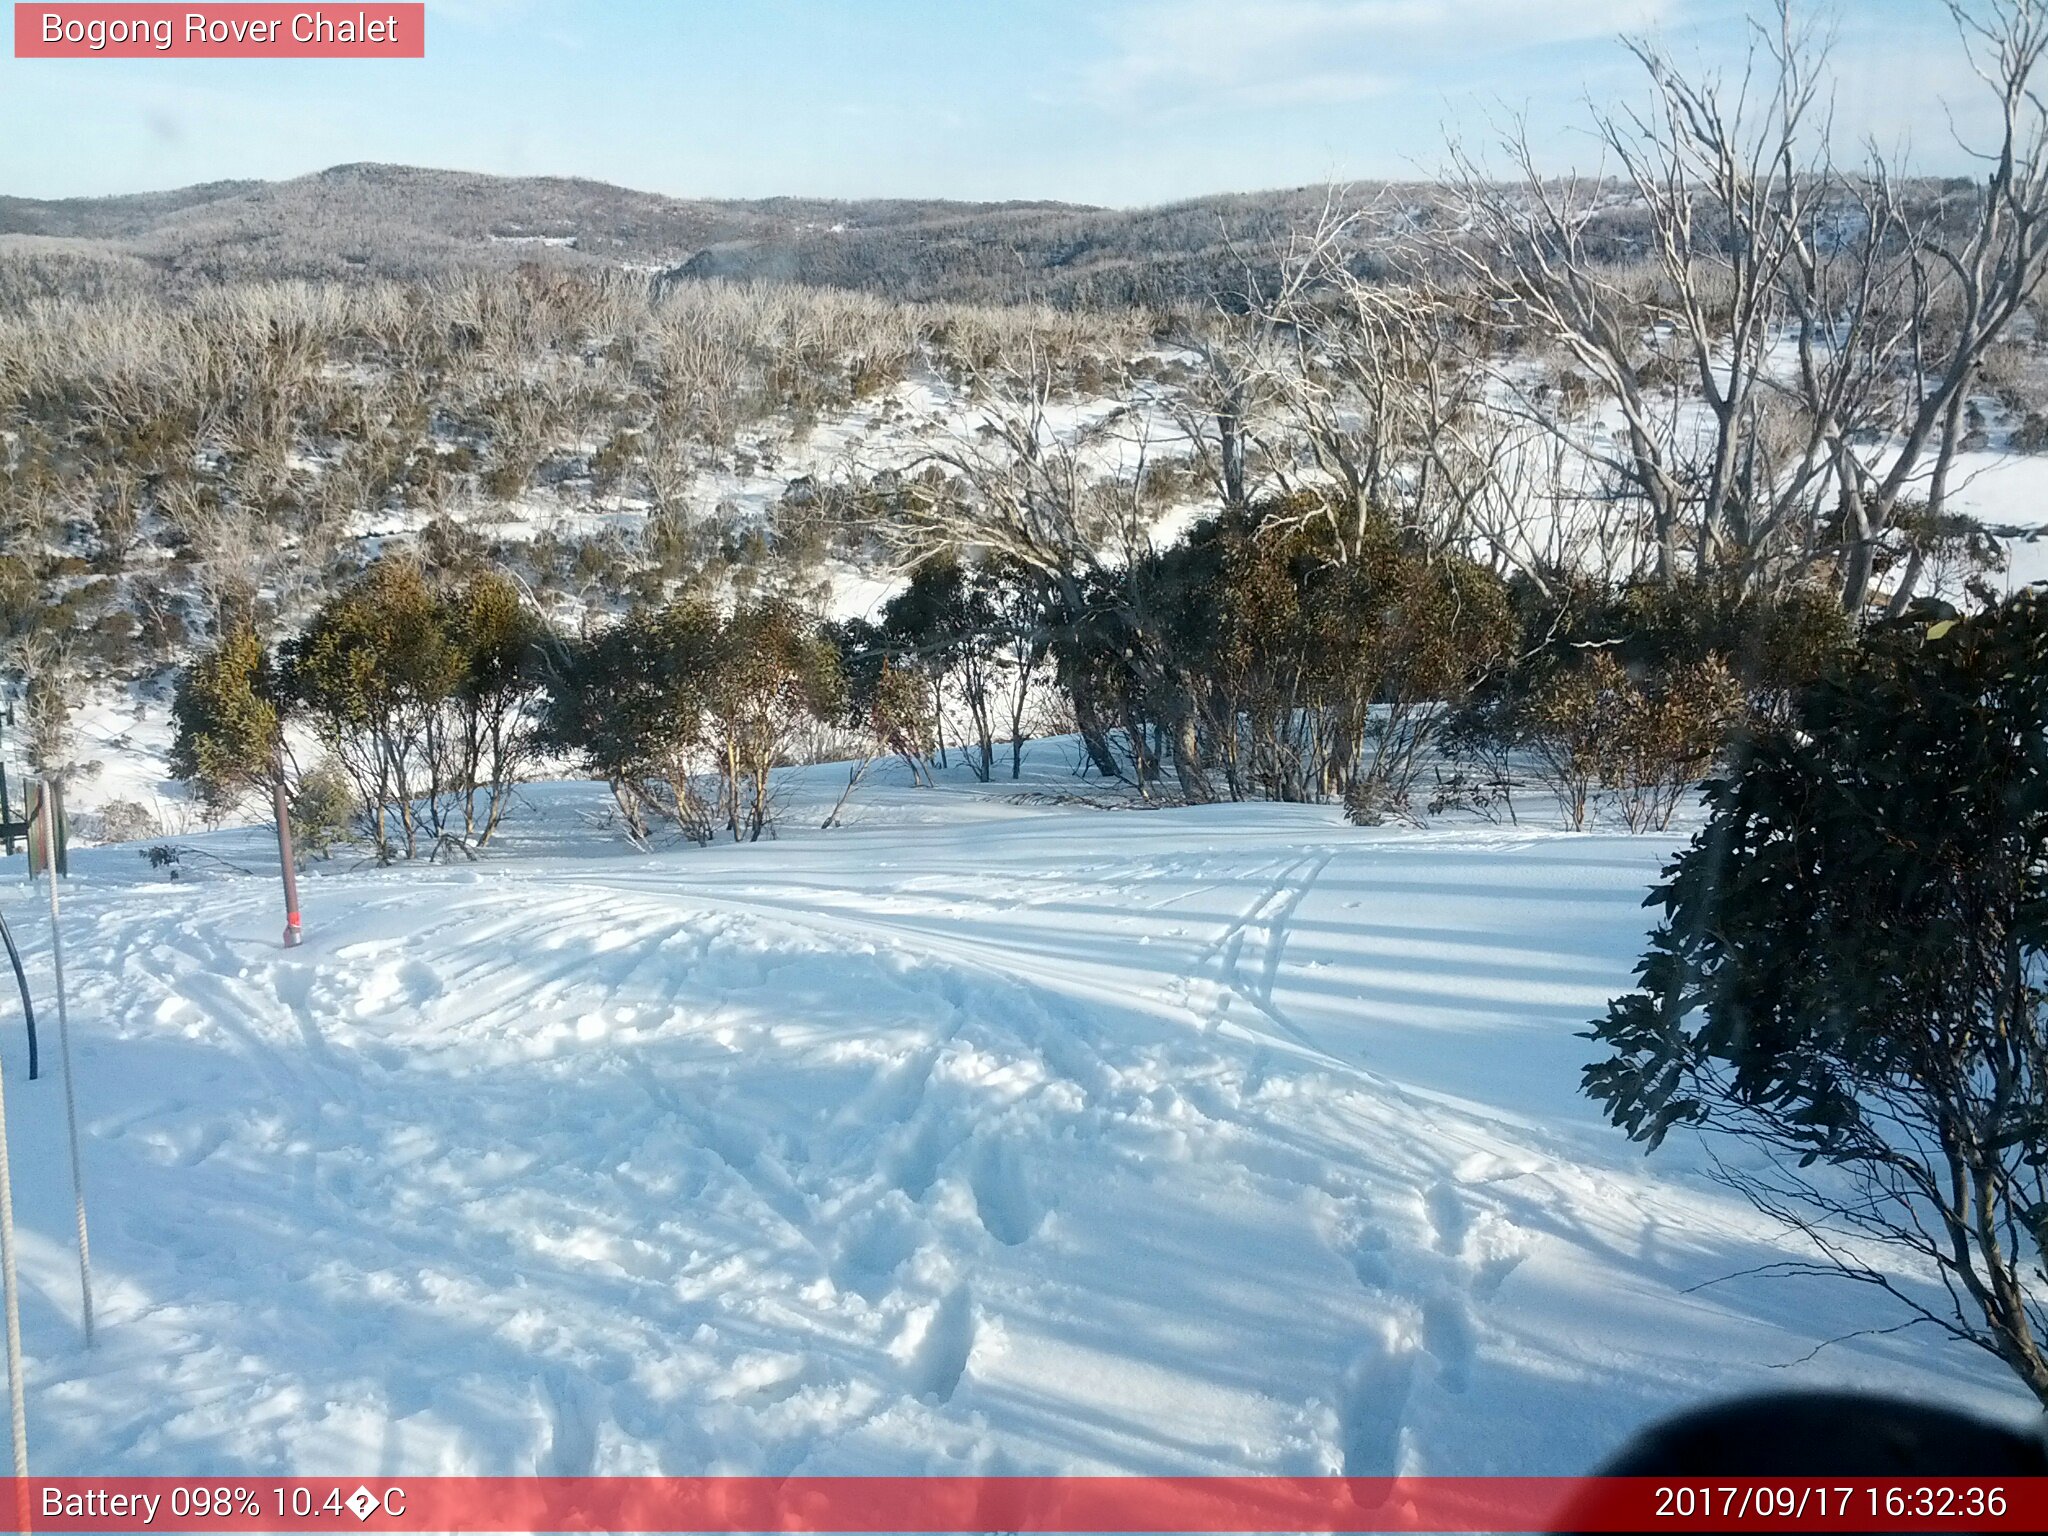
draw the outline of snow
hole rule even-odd
[[[2003,450],[1979,450],[1957,455],[1951,500],[1956,509],[1989,527],[2001,539],[2007,556],[2007,568],[1997,585],[2010,592],[2035,582],[2048,581],[2048,457]]]
[[[89,814],[110,802],[123,801],[142,807],[167,827],[177,827],[195,819],[186,787],[169,776],[168,753],[175,733],[167,702],[169,689],[160,677],[119,684],[101,681],[82,690],[69,722],[69,743],[75,771],[65,787],[68,810],[88,815],[73,831],[83,840],[93,840],[96,823]],[[30,774],[15,750],[6,752],[8,773],[18,787]]]
[[[127,848],[81,850],[64,913],[102,1339],[81,1348],[59,1084],[26,1081],[18,1023],[1,1025],[21,1238],[31,1451],[37,1470],[88,1473],[1568,1472],[1584,1469],[1651,1415],[1716,1394],[1799,1383],[1860,1384],[2017,1417],[2027,1405],[1994,1364],[1919,1332],[1819,1343],[1897,1320],[1864,1287],[1733,1275],[1799,1250],[1717,1185],[1682,1139],[1646,1159],[1577,1094],[1584,1022],[1628,982],[1647,922],[1640,900],[1674,840],[1487,826],[1358,831],[1329,808],[1267,805],[1110,811],[1065,804],[1070,743],[1036,746],[1026,783],[918,791],[878,769],[845,830],[816,832],[844,770],[794,775],[779,842],[633,854],[614,836],[596,785],[533,788],[503,848],[477,865],[317,869],[303,883],[309,942],[283,952],[275,872],[260,832],[207,834],[173,884]],[[38,890],[11,883],[0,900],[48,1007],[48,926]]]

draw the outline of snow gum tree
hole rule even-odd
[[[538,753],[537,706],[541,683],[539,661],[548,638],[545,624],[523,602],[515,582],[500,573],[483,570],[441,597],[443,620],[462,666],[446,705],[429,721],[436,782],[447,788],[447,804],[437,794],[432,803],[438,831],[444,831],[459,810],[464,840],[486,845],[499,826],[511,786]]]
[[[757,841],[773,825],[772,771],[791,760],[805,728],[838,722],[845,710],[838,652],[833,642],[789,605],[774,601],[739,605],[729,616],[707,601],[689,599],[658,609],[638,609],[595,637],[572,648],[550,684],[543,735],[552,746],[578,754],[610,783],[633,837],[644,842],[651,820],[673,821],[692,841],[707,842],[720,822],[735,840]]]
[[[722,627],[705,693],[713,747],[723,795],[722,818],[734,840],[757,841],[772,824],[771,774],[775,767],[787,761],[799,733],[808,724],[832,720],[840,711],[841,685],[837,650],[787,604],[770,601],[739,607]]]
[[[1303,496],[1203,523],[1183,546],[1147,562],[1134,577],[1148,589],[1142,630],[1121,640],[1122,654],[1140,657],[1133,686],[1155,697],[1157,715],[1197,723],[1196,749],[1215,759],[1233,796],[1248,789],[1281,800],[1343,799],[1362,821],[1403,811],[1423,754],[1451,710],[1511,654],[1517,629],[1505,586],[1490,570],[1456,554],[1432,554],[1383,517],[1367,517],[1351,531],[1346,549],[1314,509],[1322,499]]]
[[[411,561],[385,557],[321,608],[303,635],[286,647],[283,684],[293,706],[354,785],[380,859],[437,852],[452,846],[469,851],[487,844],[500,823],[509,787],[530,764],[538,748],[536,714],[546,627],[521,605],[517,586],[499,573],[479,572],[457,586],[437,586]]]
[[[230,631],[186,672],[175,695],[172,712],[176,733],[169,756],[171,774],[192,785],[209,811],[222,814],[256,791],[268,791],[278,770],[280,725],[275,676],[264,646],[252,628],[245,626]]]
[[[410,562],[386,558],[373,564],[358,583],[323,607],[304,634],[286,649],[287,686],[320,740],[347,772],[368,815],[371,836],[380,858],[417,855],[422,828],[419,799],[428,791],[425,771],[432,713],[456,689],[460,660],[445,631],[423,572]]]
[[[1888,1292],[1917,1321],[1993,1353],[2048,1405],[2048,589],[2038,588],[1962,620],[1921,610],[1879,628],[1841,670],[1797,696],[1788,722],[1759,729],[1706,791],[1709,821],[1650,897],[1664,914],[1640,967],[1641,989],[1615,1001],[1590,1033],[1609,1053],[1586,1069],[1584,1088],[1630,1136],[1655,1148],[1674,1127],[1695,1126],[1767,1154],[1719,1163],[1732,1186],[1812,1238],[1819,1262],[1786,1267],[1843,1274]],[[1909,1279],[1912,1270],[1938,1276],[1940,1291]]]
[[[1904,195],[1904,171],[1874,154],[1860,167],[1838,165],[1832,148],[1826,46],[1794,0],[1779,0],[1743,67],[1728,77],[1687,74],[1647,41],[1628,45],[1648,78],[1642,106],[1597,113],[1591,127],[1645,217],[1637,265],[1617,266],[1600,247],[1612,182],[1547,175],[1520,129],[1504,142],[1507,178],[1454,149],[1452,179],[1459,206],[1442,249],[1523,343],[1551,349],[1616,420],[1616,431],[1592,440],[1511,369],[1490,362],[1511,414],[1550,434],[1640,520],[1634,553],[1664,581],[1722,571],[1759,591],[1824,574],[1847,611],[1904,612],[1942,530],[1970,429],[1972,391],[2001,347],[2022,331],[2048,272],[2048,122],[2038,76],[2048,45],[2048,9],[2037,0],[1943,0],[1994,128],[1963,143],[1979,174],[1934,205]]]
[[[658,609],[638,609],[589,639],[572,644],[550,680],[543,724],[543,736],[552,747],[578,756],[609,784],[634,841],[644,843],[655,820],[674,824],[694,842],[708,842],[712,833],[711,811],[697,786],[704,750],[704,685],[717,640],[720,616],[710,604],[689,599]]]

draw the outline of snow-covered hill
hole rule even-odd
[[[1665,841],[1512,829],[1358,832],[1328,809],[1269,805],[1116,812],[1054,802],[1072,782],[1053,743],[1024,787],[872,788],[847,830],[814,833],[837,771],[804,774],[777,843],[633,854],[608,835],[595,785],[534,790],[511,847],[475,866],[321,872],[306,880],[307,945],[282,952],[274,872],[255,833],[211,839],[175,884],[125,848],[84,851],[65,914],[103,1337],[80,1348],[58,1082],[28,1083],[11,1007],[3,1049],[23,1252],[32,1462],[40,1472],[819,1472],[944,1471],[1564,1472],[1583,1469],[1649,1416],[1718,1392],[1845,1381],[2011,1414],[2026,1407],[1993,1365],[1920,1333],[1820,1342],[1898,1320],[1856,1286],[1732,1275],[1795,1252],[1769,1225],[1703,1177],[1694,1146],[1643,1157],[1577,1096],[1583,1023],[1628,982]],[[34,891],[10,884],[2,904],[47,995],[48,929]]]

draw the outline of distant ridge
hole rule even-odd
[[[220,181],[169,191],[94,198],[40,200],[0,196],[0,233],[17,252],[33,241],[94,242],[169,275],[201,280],[241,277],[422,276],[454,266],[511,264],[537,258],[567,264],[675,266],[717,243],[793,241],[811,227],[870,230],[931,220],[1083,211],[1056,203],[970,203],[923,200],[843,201],[782,197],[749,202],[671,198],[580,178],[512,177],[359,162],[284,181]]]
[[[500,176],[399,165],[356,162],[285,181],[223,181],[164,192],[45,201],[0,196],[0,294],[102,290],[133,282],[189,286],[234,279],[419,279],[450,271],[538,262],[585,270],[635,268],[679,279],[765,280],[857,289],[905,300],[1010,303],[1029,300],[1071,307],[1229,303],[1253,281],[1267,281],[1291,240],[1325,213],[1332,194],[1323,186],[1209,196],[1150,208],[1116,209],[1051,201],[968,202],[937,199],[830,199],[783,196],[752,200],[679,199],[581,178]],[[1371,212],[1352,231],[1355,267],[1367,276],[1386,266],[1390,235],[1432,225],[1447,216],[1444,188],[1420,182],[1359,184],[1343,191],[1346,203]],[[1641,209],[1621,187],[1588,237],[1624,259],[1641,254]]]
[[[1115,304],[1170,302],[1243,282],[1243,252],[1267,250],[1323,207],[1324,189],[1221,195],[1136,212],[1052,201],[856,200],[780,196],[755,200],[680,199],[578,178],[504,176],[358,162],[283,181],[222,181],[168,191],[95,198],[40,200],[0,196],[0,261],[38,262],[43,285],[62,287],[64,263],[117,262],[123,272],[186,285],[244,278],[420,278],[451,270],[538,261],[575,268],[639,267],[685,278],[761,279],[856,288],[907,299]]]

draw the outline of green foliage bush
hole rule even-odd
[[[334,842],[338,817],[360,814],[380,859],[486,846],[499,827],[511,787],[536,755],[535,710],[548,635],[508,577],[487,571],[437,586],[413,563],[387,556],[326,603],[275,663],[250,626],[234,628],[182,675],[172,706],[177,732],[171,755],[173,775],[193,784],[210,808],[223,811],[271,788],[287,770],[283,726],[288,719],[302,722],[323,748],[327,760],[293,782],[295,817],[304,803],[309,847],[317,853]],[[333,783],[337,774],[347,781],[346,796]]]
[[[279,770],[280,701],[276,677],[263,643],[251,628],[241,627],[226,634],[182,675],[171,710],[175,733],[168,759],[171,775],[191,785],[206,808],[217,816],[244,804],[253,793],[267,792]]]
[[[1508,771],[1507,756],[1525,754],[1555,795],[1567,826],[1582,828],[1607,804],[1635,831],[1667,827],[1686,791],[1709,771],[1729,742],[1752,721],[1781,719],[1793,692],[1819,678],[1851,652],[1854,638],[1848,619],[1828,592],[1798,585],[1774,594],[1744,592],[1726,581],[1689,579],[1613,585],[1577,575],[1540,591],[1526,581],[1511,589],[1525,641],[1513,664],[1492,674],[1464,711],[1454,735],[1464,755],[1489,761],[1496,779]]]
[[[1490,570],[1455,552],[1423,548],[1384,518],[1368,519],[1353,547],[1338,546],[1315,498],[1299,498],[1201,523],[1184,544],[1155,558],[1135,574],[1141,589],[1122,606],[1135,620],[1126,633],[1098,634],[1093,643],[1156,720],[1190,798],[1210,798],[1204,762],[1219,768],[1231,795],[1259,794],[1281,800],[1343,800],[1360,821],[1410,813],[1413,784],[1427,750],[1454,709],[1510,659],[1518,629],[1506,587]]]
[[[831,640],[786,603],[740,603],[729,616],[707,600],[687,599],[662,608],[636,610],[592,638],[570,646],[550,685],[544,736],[555,749],[574,754],[608,781],[635,838],[644,841],[654,820],[675,824],[692,841],[708,841],[719,824],[736,840],[756,841],[774,826],[772,778],[804,724],[834,722],[846,707],[837,651]]]
[[[1762,720],[1706,791],[1709,820],[1652,896],[1663,915],[1640,967],[1641,989],[1615,1001],[1590,1033],[1607,1054],[1586,1069],[1585,1088],[1629,1135],[1656,1147],[1675,1127],[1694,1126],[1759,1145],[1772,1156],[1724,1164],[1746,1194],[1806,1230],[1825,1264],[1892,1293],[1915,1318],[1994,1353],[2048,1404],[2048,984],[2048,589],[2038,587],[1970,618],[1919,616],[1881,627],[1830,675],[1793,696],[1784,721]],[[1897,1249],[1941,1275],[1946,1303],[1908,1285],[1884,1250]]]
[[[287,801],[295,853],[300,860],[330,857],[334,850],[349,841],[360,812],[353,787],[347,775],[332,761],[321,761],[300,773]]]

